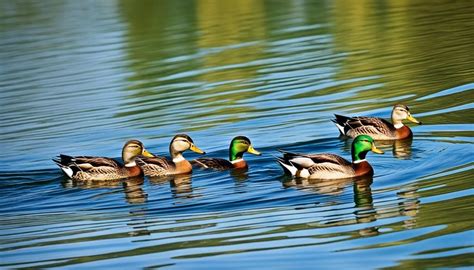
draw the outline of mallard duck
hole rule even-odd
[[[164,157],[158,157],[158,156],[146,158],[144,157],[137,157],[137,163],[141,168],[146,176],[154,177],[170,175],[183,174],[192,173],[192,167],[190,162],[185,159],[182,154],[185,150],[190,150],[200,154],[205,154],[205,152],[200,149],[195,145],[193,141],[188,135],[184,134],[177,134],[172,140],[170,144],[169,148],[171,159]]]
[[[261,155],[261,153],[254,149],[250,141],[247,137],[243,136],[238,136],[233,138],[230,144],[229,149],[229,160],[222,159],[218,158],[199,158],[192,161],[192,164],[204,168],[209,168],[218,170],[237,169],[244,169],[248,168],[247,162],[243,158],[243,154],[247,152],[256,155]]]
[[[137,140],[131,140],[126,142],[122,150],[122,159],[125,165],[123,165],[111,158],[104,157],[84,156],[71,156],[60,154],[57,159],[52,159],[68,177],[74,180],[86,181],[103,180],[114,180],[137,176],[141,175],[142,171],[135,161],[135,158],[139,155],[152,157],[153,155],[146,150],[141,142]]]
[[[409,127],[405,126],[402,121],[406,119],[410,121],[421,125],[422,123],[415,119],[411,114],[408,107],[402,104],[396,104],[393,108],[391,116],[392,124],[384,119],[372,117],[348,117],[335,114],[336,119],[331,119],[335,123],[341,134],[354,138],[358,135],[365,134],[369,135],[376,140],[389,140],[402,139],[412,137],[412,132]]]
[[[380,154],[384,153],[375,146],[373,138],[367,135],[359,135],[354,140],[352,144],[352,163],[337,155],[324,153],[322,154],[300,154],[281,151],[283,153],[283,157],[278,157],[277,161],[282,167],[285,172],[293,176],[305,178],[318,179],[333,179],[350,178],[369,175],[373,175],[373,170],[371,166],[365,159],[367,152],[370,151]]]

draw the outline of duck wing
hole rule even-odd
[[[314,154],[306,155],[315,163],[331,163],[336,165],[340,165],[344,166],[351,165],[352,163],[338,155],[329,153],[323,153],[319,154]]]
[[[279,151],[283,153],[283,160],[298,164],[304,168],[308,168],[316,163],[332,163],[338,165],[349,165],[352,163],[337,155],[328,153],[312,154],[307,154],[295,153],[279,150]]]
[[[301,154],[288,152],[279,150],[283,153],[283,157],[276,160],[284,167],[284,169],[294,175],[295,175],[297,171],[307,171],[307,177],[314,178],[341,178],[350,177],[354,172],[351,162],[337,155],[328,153],[314,154]]]
[[[100,176],[100,178],[117,178],[118,173],[121,172],[122,166],[121,164],[113,159],[104,157],[86,156],[70,156],[62,154],[57,158],[52,160],[71,178],[81,180],[86,180]]]
[[[224,170],[233,168],[233,164],[229,161],[224,159],[216,158],[199,158],[192,161],[191,160],[191,164],[200,167],[204,168],[208,168],[220,170]]]
[[[382,135],[389,136],[393,136],[393,133],[397,131],[393,124],[384,119],[380,118],[372,117],[348,117],[340,115],[335,114],[336,119],[331,120],[338,126],[341,133],[349,136],[354,137],[361,134],[365,134],[373,136],[378,136]]]
[[[325,153],[321,153],[323,154],[309,155],[309,156],[314,163],[311,167],[307,168],[311,178],[319,178],[323,179],[334,178],[343,178],[350,177],[354,174],[354,170],[351,162],[337,155],[333,154]]]
[[[136,158],[136,160],[137,164],[141,167],[145,175],[150,176],[160,176],[168,174],[168,172],[173,171],[174,171],[176,166],[174,162],[172,160],[165,157],[159,157],[159,156],[147,158],[147,157],[140,156]]]

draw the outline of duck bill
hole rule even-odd
[[[247,151],[249,153],[260,156],[261,154],[260,152],[254,149],[252,145],[250,145]]]
[[[143,149],[142,154],[143,156],[148,157],[154,157],[154,155],[145,149]]]
[[[384,154],[384,152],[376,147],[375,144],[372,144],[372,146],[371,151],[378,154]]]
[[[205,154],[205,152],[193,144],[192,144],[190,148],[190,150],[199,154]]]
[[[408,114],[407,120],[409,120],[411,122],[421,125],[422,123],[415,118],[410,114],[409,116]]]

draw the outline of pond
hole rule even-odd
[[[74,268],[255,269],[321,268],[326,269],[379,269],[468,268],[474,266],[474,157],[474,42],[474,4],[470,1],[265,1],[261,0],[131,1],[29,1],[0,1],[0,213],[0,268]],[[153,154],[168,155],[168,144],[176,133],[187,133],[209,157],[227,158],[229,141],[236,135],[246,135],[262,156],[246,155],[250,168],[244,173],[194,170],[192,176],[167,179],[149,178],[102,183],[77,183],[66,178],[50,159],[60,154],[119,157],[125,140],[140,139]],[[305,153],[331,152],[350,159],[350,139],[342,138],[331,120],[335,114],[389,118],[393,104],[406,103],[423,126],[409,124],[414,134],[413,140],[377,144],[386,154],[367,154],[375,172],[373,179],[317,181],[287,178],[275,160],[279,149]],[[187,159],[197,158],[197,154],[185,153]]]

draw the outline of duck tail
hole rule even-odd
[[[51,159],[69,178],[73,178],[74,174],[78,172],[80,169],[75,162],[75,158],[71,156],[61,154],[55,158]]]
[[[280,157],[276,157],[276,159],[277,163],[281,166],[285,173],[290,175],[295,176],[297,172],[297,168],[290,162]]]
[[[332,122],[335,123],[335,124],[339,131],[342,135],[345,135],[345,128],[344,128],[348,121],[350,121],[352,118],[336,114],[334,114],[335,118],[336,119],[331,119]]]
[[[52,160],[69,178],[72,178],[75,172],[73,168],[74,167],[69,166],[67,163],[65,164],[64,160],[55,158],[57,159],[52,159]]]

